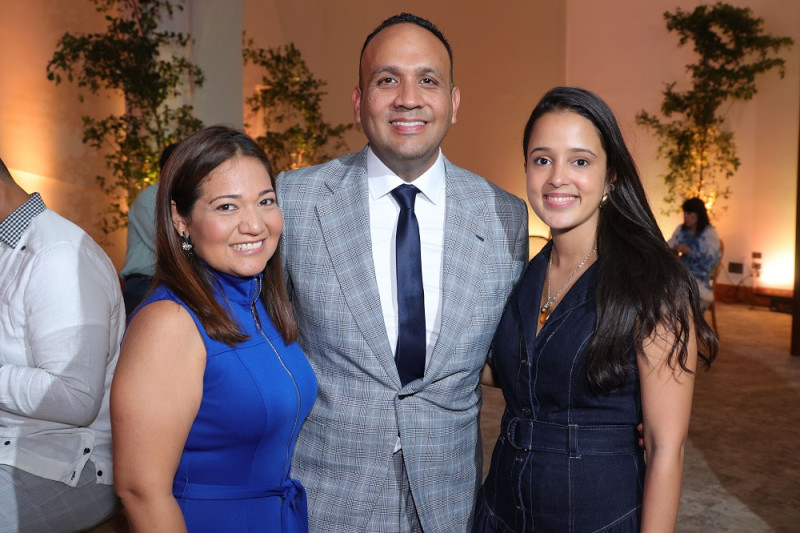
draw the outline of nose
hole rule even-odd
[[[398,88],[398,89],[394,103],[395,107],[410,109],[416,108],[420,106],[420,89],[415,82],[409,81],[403,81]]]
[[[243,211],[239,226],[239,231],[243,234],[247,234],[256,235],[262,233],[266,225],[258,212],[254,209],[247,209]]]
[[[550,167],[550,172],[548,178],[548,183],[555,187],[563,186],[567,181],[566,173],[563,169],[562,165],[558,164],[557,162],[553,162]]]

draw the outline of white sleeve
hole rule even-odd
[[[115,355],[117,347],[112,345],[112,316],[119,301],[115,295],[120,289],[108,258],[85,246],[64,242],[43,251],[35,261],[23,300],[27,322],[25,340],[29,347],[29,366],[4,364],[0,369],[0,409],[32,418],[79,426],[89,425],[96,417],[104,395],[107,363]]]

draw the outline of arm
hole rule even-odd
[[[140,192],[129,211],[129,225],[136,227],[141,235],[141,242],[147,246],[151,251],[155,252],[155,205],[158,185],[151,185]]]
[[[175,302],[158,301],[146,306],[135,315],[124,338],[111,392],[111,415],[113,444],[115,488],[123,503],[133,532],[185,532],[186,528],[181,511],[172,493],[173,480],[190,430],[201,403],[206,352],[202,339],[189,313]]]
[[[491,363],[487,360],[483,369],[481,373],[480,380],[480,384],[494,387],[498,387],[500,386],[494,369]]]
[[[116,353],[116,329],[120,323],[113,317],[121,312],[118,281],[109,260],[91,248],[64,242],[43,251],[32,266],[29,283],[24,289],[25,341],[29,348],[29,365],[4,364],[0,369],[0,409],[30,418],[75,426],[89,426],[96,417],[105,392],[105,375],[109,361]]]
[[[679,242],[679,238],[682,226],[683,225],[678,225],[671,237],[667,242],[668,246],[678,255],[684,255],[690,253],[690,248],[684,244]]]
[[[641,532],[674,531],[678,512],[683,464],[684,447],[688,432],[694,383],[694,375],[681,371],[680,367],[673,369],[666,364],[666,358],[669,348],[674,343],[674,339],[661,329],[653,334],[643,350],[646,357],[638,357],[644,427],[644,441],[646,446],[647,466],[645,481]],[[696,366],[697,351],[695,335],[692,329],[689,341],[687,366],[693,371]]]

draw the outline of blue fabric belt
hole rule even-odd
[[[558,453],[569,453],[573,458],[582,455],[609,455],[629,453],[638,449],[638,433],[635,425],[593,425],[589,426],[552,424],[516,417],[504,417],[502,433],[512,446],[519,450]]]
[[[182,480],[175,479],[173,485],[173,493],[178,500],[217,500],[254,499],[272,497],[278,497],[282,498],[281,511],[282,531],[308,531],[307,499],[305,490],[299,481],[290,478],[285,480],[280,487],[241,486],[225,485],[208,485],[189,483]]]

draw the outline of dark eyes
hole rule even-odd
[[[237,205],[230,203],[225,203],[219,205],[215,207],[215,210],[224,212],[228,212],[233,211],[237,209]],[[274,197],[267,197],[261,199],[258,203],[259,206],[270,206],[275,205],[276,201]]]
[[[396,78],[389,76],[377,79],[376,85],[380,86],[388,84],[395,84],[399,81]],[[420,79],[420,85],[439,85],[439,82],[434,78],[428,77],[424,77]]]
[[[551,160],[544,156],[540,156],[533,159],[534,164],[542,166],[551,164]],[[573,160],[571,164],[580,167],[585,167],[590,165],[589,160],[584,158],[580,158]]]

